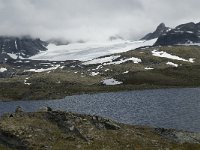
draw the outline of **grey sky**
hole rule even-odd
[[[29,34],[35,37],[39,37],[45,40],[52,38],[63,38],[67,40],[77,41],[78,40],[102,40],[114,35],[119,35],[129,39],[137,39],[147,33],[152,31],[159,23],[163,22],[168,26],[172,27],[179,24],[192,21],[195,22],[200,22],[199,18],[200,10],[199,8],[200,4],[200,0],[0,0],[0,35],[27,35]]]

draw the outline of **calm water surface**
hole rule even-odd
[[[119,122],[124,123],[139,125],[149,125],[155,127],[172,128],[185,130],[192,131],[196,131],[200,132],[200,88],[187,88],[185,89],[166,89],[154,90],[134,91],[128,92],[106,93],[87,95],[89,94],[74,96],[69,96],[64,99],[58,100],[53,100],[45,101],[47,100],[35,101],[28,101],[6,102],[0,102],[0,115],[7,112],[14,112],[16,106],[21,106],[26,111],[34,111],[38,110],[41,106],[48,106],[54,109],[69,111],[87,114],[98,115],[109,118]]]

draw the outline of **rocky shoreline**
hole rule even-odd
[[[14,114],[4,114],[0,119],[0,149],[21,149],[19,150],[27,149],[46,149],[50,150],[59,149],[103,149],[169,149],[200,149],[200,133],[196,133],[181,131],[172,130],[172,129],[153,128],[141,126],[134,126],[122,124],[113,121],[108,119],[97,116],[86,115],[82,114],[76,114],[69,112],[57,111],[53,111],[50,107],[45,107],[41,109],[37,112],[32,112],[30,113],[24,112],[19,106]]]

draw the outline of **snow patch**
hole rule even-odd
[[[91,72],[91,76],[95,76],[99,75],[99,72]]]
[[[15,39],[15,48],[18,49],[17,42]]]
[[[166,52],[162,51],[153,50],[152,52],[153,56],[165,58],[176,60],[178,60],[188,62],[194,63],[194,59],[192,58],[191,58],[188,60],[185,59],[178,56],[172,55]]]
[[[19,57],[15,54],[11,53],[6,53],[13,59],[17,59]]]
[[[124,74],[128,74],[130,72],[128,71],[124,72],[122,73]]]
[[[61,65],[56,65],[53,67],[45,69],[41,68],[42,69],[33,69],[27,70],[24,72],[37,72],[37,73],[49,71],[58,69],[60,66]]]
[[[97,66],[96,70],[101,69],[104,67],[102,65],[98,65],[100,66]]]
[[[60,69],[64,69],[65,67],[66,66],[61,66]]]
[[[0,68],[0,72],[2,73],[7,71],[7,68]]]
[[[27,82],[27,80],[30,78],[27,78],[24,80],[24,84],[29,85],[30,85],[32,84]]]
[[[97,58],[90,61],[84,62],[83,65],[87,65],[96,64],[102,64],[107,62],[111,62],[116,59],[120,57],[120,55],[116,55],[118,56],[112,56],[101,58]]]
[[[167,62],[166,64],[171,66],[178,67],[179,65],[172,62]]]
[[[143,68],[146,70],[153,70],[155,68],[148,67]]]
[[[116,79],[110,78],[112,79],[106,79],[101,82],[105,85],[119,85],[124,83],[119,81],[116,80]]]
[[[194,63],[194,61],[195,63],[194,58],[189,58],[189,62]]]
[[[107,72],[111,69],[105,69],[105,72]]]
[[[188,33],[193,34],[195,32],[191,31],[185,31]]]
[[[142,62],[142,60],[138,58],[132,57],[133,58],[122,59],[118,61],[107,63],[103,64],[106,65],[113,65],[120,64],[124,63],[128,61],[132,61],[133,63],[137,64],[141,62]]]

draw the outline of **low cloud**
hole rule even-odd
[[[195,22],[199,22],[200,9],[198,8],[200,5],[200,1],[196,0],[174,0],[172,1],[160,0],[86,0],[16,0],[0,0],[0,17],[1,21],[0,26],[0,34],[3,35],[17,36],[24,35],[30,35],[34,37],[39,37],[44,40],[55,38],[69,40],[69,41],[88,40],[107,40],[110,36],[119,35],[127,39],[138,39],[147,33],[155,29],[159,23],[164,22],[169,26],[174,26],[183,23],[192,21]]]

